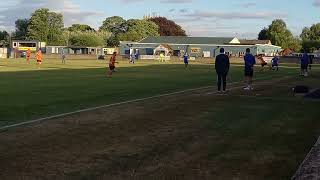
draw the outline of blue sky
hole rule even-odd
[[[90,0],[27,0],[7,0],[7,3],[0,3],[0,29],[13,30],[15,18],[28,18],[35,9],[42,7],[46,7],[54,11],[64,13],[65,25],[69,26],[73,23],[85,23],[97,28],[101,25],[103,20],[107,17],[116,15],[124,17],[126,19],[137,18],[141,18],[145,15],[151,14],[156,14],[174,20],[184,28],[190,36],[236,36],[242,38],[256,38],[258,32],[264,27],[269,25],[274,18],[283,18],[294,35],[299,35],[303,27],[312,25],[320,22],[320,0],[223,0]]]

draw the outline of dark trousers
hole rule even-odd
[[[228,74],[222,73],[217,73],[217,76],[218,80],[217,78],[218,91],[221,91],[221,86],[223,83],[223,91],[227,90],[226,89],[226,87],[227,81],[226,83],[227,75]]]

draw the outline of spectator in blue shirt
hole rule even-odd
[[[253,68],[256,63],[255,57],[250,53],[250,49],[248,47],[246,50],[246,55],[244,56],[245,68],[245,76],[247,83],[247,87],[243,88],[246,90],[250,90],[254,89],[252,87],[252,80],[254,71]]]
[[[188,56],[187,52],[186,52],[183,57],[185,66],[186,69],[188,66],[188,60],[189,56]]]

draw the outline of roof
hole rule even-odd
[[[236,38],[230,37],[193,37],[175,36],[160,36],[158,37],[148,37],[140,41],[139,43],[149,43],[168,44],[228,44],[233,40]]]
[[[12,42],[26,43],[38,43],[42,41],[30,40],[31,41],[25,40],[12,40]]]
[[[173,50],[171,46],[167,44],[163,44],[159,45],[156,49],[161,48],[159,47],[163,47],[169,50],[170,51],[172,51]]]
[[[97,47],[83,46],[66,46],[66,48],[70,48],[79,49],[85,49],[88,48],[86,49],[93,48],[100,48],[102,47]]]
[[[271,41],[269,40],[240,40],[240,44],[245,45],[250,45],[263,44],[267,44],[271,45]]]

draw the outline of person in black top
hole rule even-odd
[[[220,53],[217,57],[216,55],[215,63],[215,67],[217,75],[218,81],[217,83],[218,87],[218,92],[221,92],[221,81],[223,84],[223,92],[227,91],[226,90],[226,81],[230,66],[230,63],[229,58],[225,53],[224,48],[222,48],[220,49]]]
[[[314,56],[312,53],[310,56],[309,54],[309,70],[311,70],[313,62]]]

